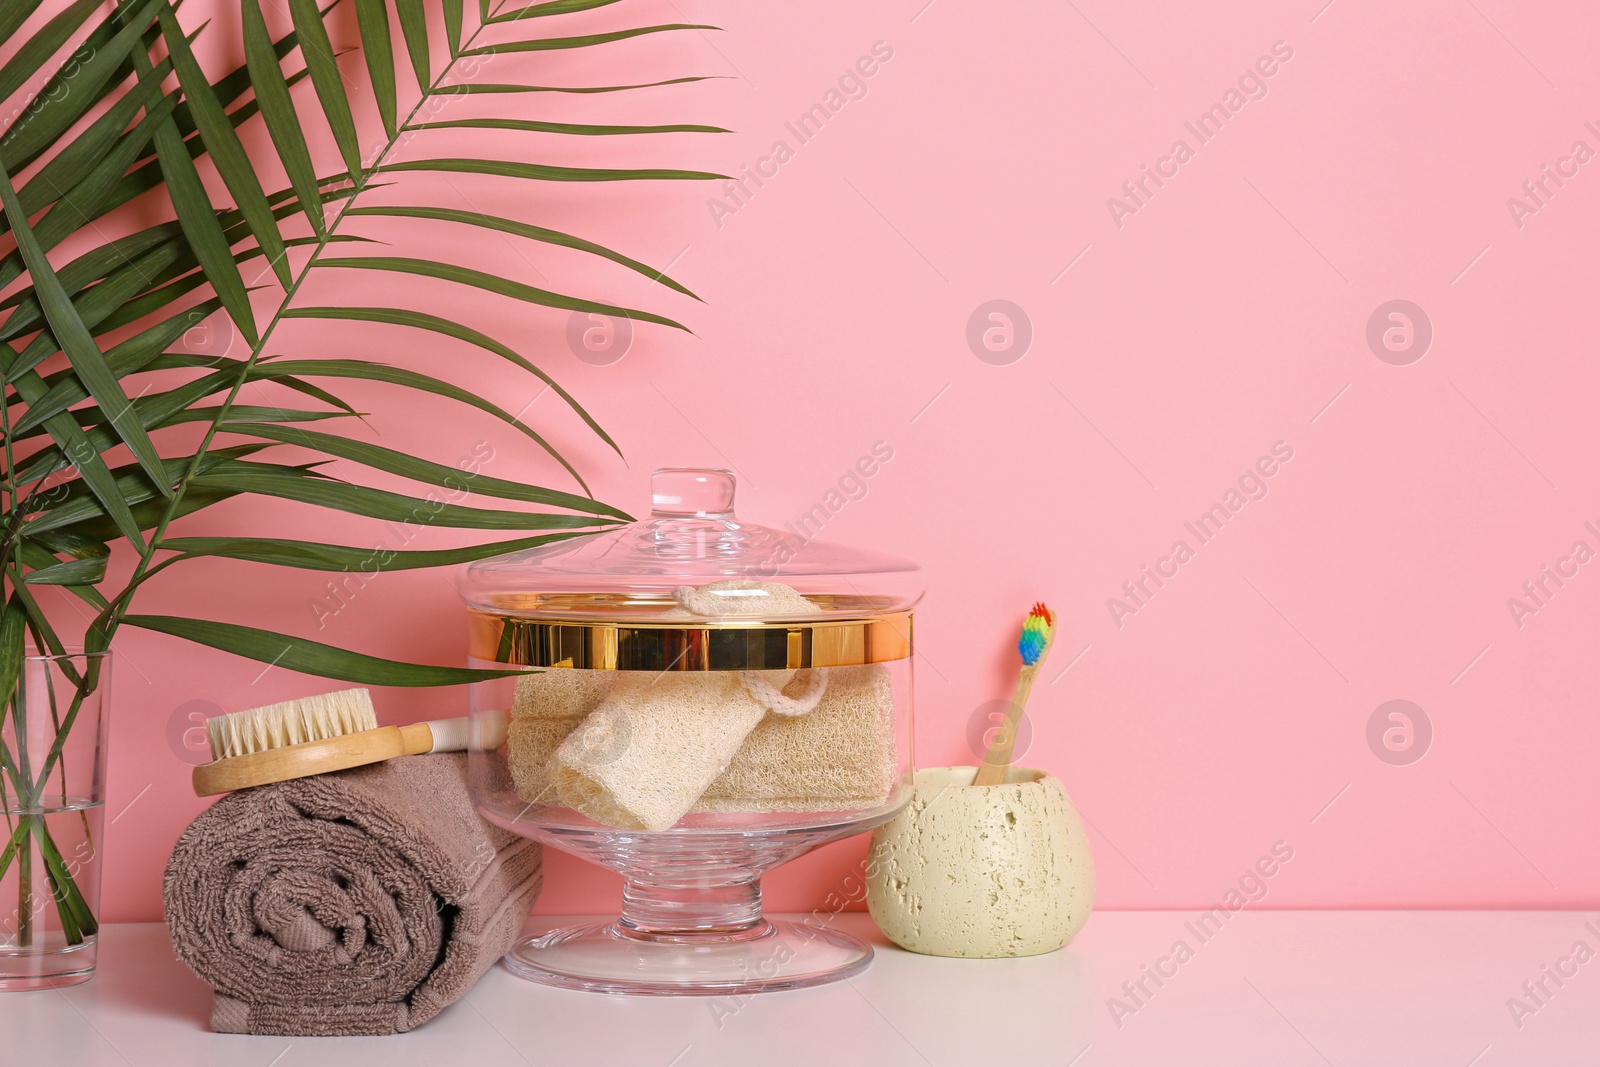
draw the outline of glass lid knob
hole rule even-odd
[[[652,518],[707,518],[732,516],[736,477],[732,472],[720,469],[664,468],[654,471],[651,482],[652,500]]]

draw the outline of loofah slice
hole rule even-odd
[[[514,700],[511,712],[513,718],[555,719],[590,714],[610,690],[617,672],[592,670],[556,668],[524,674],[516,679]]]
[[[894,702],[890,670],[880,664],[830,668],[828,688],[810,713],[796,717],[766,716],[755,727],[726,766],[688,812],[841,811],[876,807],[888,797],[898,773],[894,734]],[[585,720],[581,713],[560,718],[514,718],[511,728],[510,757],[515,786],[522,799],[535,803],[557,803],[550,760],[560,746]],[[792,699],[807,683],[799,671],[786,689]],[[776,681],[792,672],[758,672]]]
[[[726,766],[766,711],[729,672],[659,675],[625,672],[617,679],[607,697],[557,748],[552,763],[554,784],[563,803],[607,826],[656,831],[672,827],[694,804]]]
[[[823,610],[786,584],[743,579],[730,579],[711,583],[701,586],[680,586],[675,589],[673,595],[680,607],[662,613],[660,618],[725,617],[784,617],[818,614]]]

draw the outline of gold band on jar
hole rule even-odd
[[[534,619],[473,611],[470,616],[469,652],[477,660],[526,666],[641,671],[711,671],[787,669],[844,666],[907,659],[912,653],[912,616],[909,611],[862,619],[795,624],[775,623],[763,625],[726,622],[657,623]]]

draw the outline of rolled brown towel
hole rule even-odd
[[[468,792],[464,754],[405,757],[373,766],[246,790],[223,797],[190,824],[173,849],[163,884],[167,923],[176,954],[214,989],[213,1028],[219,1032],[285,1035],[375,1035],[413,1030],[460,997],[512,946],[540,888],[540,846],[491,825],[477,814]]]

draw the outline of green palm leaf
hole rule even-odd
[[[438,87],[433,91],[438,94],[470,95],[485,94],[511,94],[548,92],[574,94],[601,94],[712,80],[724,76],[687,76],[647,83],[640,83],[612,86],[574,87],[541,86],[504,83],[465,83]]]
[[[92,585],[104,579],[108,557],[98,557],[60,562],[31,571],[24,576],[23,581],[29,584],[68,586]]]
[[[158,246],[125,267],[113,272],[103,283],[90,287],[70,301],[70,305],[85,328],[92,333],[105,332],[104,321],[117,311],[126,307],[125,301],[161,274],[181,253],[177,246],[166,244]],[[13,380],[22,373],[32,373],[32,369],[63,346],[53,331],[45,328],[36,336],[13,366],[9,375]]]
[[[346,211],[346,216],[381,216],[423,218],[477,226],[589,253],[610,260],[692,298],[700,300],[693,292],[656,269],[598,244],[566,233],[506,218],[460,209],[430,207],[379,206],[375,207],[352,207]]]
[[[205,285],[207,276],[196,271],[168,284],[160,284],[129,301],[100,324],[99,329],[100,333],[107,333],[140,320],[164,308]]]
[[[123,305],[94,328],[96,333],[103,334],[136,321],[206,284],[209,277],[202,272],[190,273],[194,268],[193,255],[180,250],[179,256],[171,265],[152,277],[145,278],[153,287]],[[234,261],[241,264],[264,254],[260,248],[252,247],[231,256]],[[292,247],[318,243],[317,237],[285,239],[285,246]],[[353,243],[365,240],[354,236],[329,235],[329,243]]]
[[[209,488],[266,495],[386,521],[456,528],[512,530],[569,529],[596,525],[593,517],[482,509],[413,497],[336,480],[306,470],[272,464],[232,461],[215,465],[195,477],[194,483]]]
[[[140,80],[119,98],[82,133],[56,152],[35,174],[20,191],[19,196],[25,209],[30,215],[58,198],[96,164],[117,144],[140,109],[150,107],[162,97],[161,84],[170,70],[170,62],[165,61],[155,66],[148,77]]]
[[[197,401],[230,388],[237,375],[229,371],[217,371],[169,390],[140,396],[132,401],[134,412],[147,431],[221,416],[218,409],[192,408]],[[339,408],[331,412],[312,412],[276,407],[236,405],[222,421],[260,421],[268,419],[290,422],[304,422],[355,416],[359,413],[337,397],[305,381],[286,375],[273,378],[280,384]],[[99,454],[118,444],[118,439],[98,407],[88,406],[71,410],[67,420],[89,427],[84,433],[84,446]],[[60,447],[47,447],[17,461],[25,465],[14,481],[25,486],[69,466]],[[149,362],[150,369],[165,369],[175,366],[208,366],[217,361],[203,357],[176,357],[164,354]],[[21,441],[36,435],[38,431],[13,432],[13,437]],[[45,419],[46,429],[56,416]],[[240,361],[225,361],[239,366]]]
[[[340,410],[332,411],[316,411],[276,406],[234,403],[223,415],[220,408],[190,408],[177,413],[165,421],[162,426],[174,425],[189,421],[209,421],[214,418],[220,419],[219,426],[224,428],[235,423],[246,422],[272,421],[282,423],[300,423],[357,417],[361,417],[364,413]]]
[[[614,4],[619,0],[548,0],[548,2],[531,5],[499,13],[484,20],[488,23],[494,24],[589,10]]]
[[[43,0],[13,0],[0,8],[0,40],[9,40],[15,32],[40,5]],[[6,685],[0,692],[10,692],[10,685]]]
[[[325,234],[319,187],[301,124],[259,5],[259,0],[240,0],[248,69],[266,125],[306,217],[318,235]]]
[[[225,107],[230,107],[248,91],[254,89],[253,74],[247,62],[211,84],[213,93]],[[174,121],[186,139],[198,131],[186,103],[182,103],[174,115]],[[298,47],[299,34],[291,30],[273,45],[275,57],[282,60]],[[247,117],[254,113],[254,101],[248,101],[228,113],[236,128]],[[307,73],[303,69],[287,79],[290,85],[296,84]],[[324,15],[338,4],[339,0],[334,0],[321,10]],[[199,33],[192,33],[189,38],[192,43]]]
[[[383,186],[376,172],[441,171],[573,182],[708,179],[719,175],[676,169],[609,170],[473,159],[394,162],[402,137],[421,130],[464,129],[571,136],[722,132],[709,125],[555,122],[536,114],[458,118],[437,114],[446,96],[465,94],[612,93],[646,86],[449,85],[461,56],[577,49],[698,26],[676,24],[486,45],[484,29],[606,7],[616,0],[527,0],[496,15],[480,0],[478,23],[465,41],[464,0],[438,0],[446,55],[433,56],[425,0],[395,0],[395,14],[421,97],[402,118],[390,12],[383,0],[353,0],[361,60],[341,70],[323,19],[316,0],[289,0],[293,31],[273,41],[257,0],[241,7],[244,64],[211,82],[190,45],[207,26],[185,33],[174,14],[181,0],[114,0],[110,14],[88,24],[103,0],[59,0],[47,22],[11,44],[42,0],[0,0],[0,101],[26,85],[44,88],[24,101],[0,139],[0,232],[14,228],[19,246],[0,261],[0,377],[6,441],[0,511],[0,715],[26,641],[57,652],[64,646],[33,590],[54,585],[95,610],[82,643],[103,651],[124,621],[295,670],[370,683],[438,686],[511,674],[403,664],[236,624],[129,614],[136,590],[175,561],[208,556],[330,572],[450,565],[592,533],[627,516],[588,497],[464,471],[387,447],[306,428],[317,420],[357,415],[353,406],[311,379],[377,380],[475,407],[524,432],[586,487],[569,461],[517,417],[468,390],[423,373],[356,360],[283,360],[266,355],[265,340],[286,317],[323,317],[421,329],[477,346],[538,375],[612,448],[615,444],[569,394],[522,355],[468,326],[426,313],[387,308],[293,308],[313,265],[399,272],[424,281],[462,284],[533,304],[684,328],[664,316],[511,282],[466,266],[394,257],[323,259],[335,244],[367,240],[339,230],[350,213],[434,219],[598,255],[687,296],[693,293],[643,263],[574,236],[513,219],[443,208],[356,208],[351,201]],[[396,552],[273,538],[172,536],[173,523],[247,493],[408,524],[539,533],[459,548]],[[99,926],[41,818],[18,821],[0,850],[0,874],[31,837],[43,862],[33,884],[50,891],[64,938],[77,944]],[[295,446],[426,486],[535,506],[528,512],[456,505],[435,488],[418,497],[344,482],[304,464],[262,463],[248,458],[275,445]],[[241,358],[168,351],[189,325],[220,310],[230,316],[249,351]],[[319,175],[295,87],[309,78],[345,173]],[[143,218],[141,230],[107,241],[96,220],[163,184],[171,221]],[[22,777],[0,738],[0,769],[31,805],[40,798],[65,736],[62,732],[44,760]],[[385,136],[363,154],[349,103],[370,92]],[[119,591],[103,593],[111,541],[126,538],[137,556]],[[193,423],[192,454],[162,458],[149,435]],[[246,272],[262,256],[282,289],[261,297],[258,321]],[[326,412],[273,405],[270,386],[282,386],[329,406]],[[291,189],[268,195],[257,176],[281,166]],[[79,699],[99,683],[92,671],[66,677]],[[57,270],[47,256],[60,245],[76,257]],[[106,458],[125,445],[134,459],[113,468]],[[226,200],[200,179],[213,166]],[[259,114],[270,138],[242,129]],[[291,73],[284,64],[298,47],[304,62]],[[303,213],[314,236],[293,236]],[[30,175],[19,192],[9,175]]]
[[[716,26],[693,24],[665,24],[582,36],[503,43],[464,50],[463,55],[488,55],[506,52],[543,51],[572,49],[613,42],[655,33],[685,30],[717,30]]]
[[[145,547],[139,526],[117,487],[114,478],[97,449],[92,446],[83,431],[68,414],[60,414],[46,421],[45,428],[56,442],[63,457],[68,457],[76,467],[80,482],[99,498],[114,525],[113,530],[122,534],[140,551]],[[31,373],[16,381],[14,388],[25,402],[42,396],[47,390],[43,382]],[[0,371],[7,371],[18,354],[8,345],[0,341]]]
[[[492,402],[449,382],[407,369],[358,360],[317,359],[300,361],[276,360],[259,364],[250,372],[253,378],[270,378],[279,380],[295,376],[320,377],[324,376],[379,381],[445,397],[481,410],[518,429],[551,455],[587,492],[589,488],[573,466],[538,433],[519,419]]]
[[[299,38],[300,48],[325,117],[349,172],[355,175],[363,170],[357,132],[331,43],[314,0],[289,0],[291,15]]]
[[[431,83],[429,44],[425,13],[422,0],[396,0],[396,9],[419,89],[425,93],[429,91]]]
[[[163,177],[157,159],[132,170],[118,186],[101,210],[107,212],[160,185]],[[197,131],[187,102],[180,102],[172,113],[173,121],[184,141],[186,149],[194,159],[204,153],[204,140],[194,135]],[[212,84],[213,94],[228,108],[251,85],[247,65]],[[237,128],[258,112],[260,100],[252,99],[228,112],[229,123]],[[274,53],[279,59],[292,50],[299,38],[291,32],[274,45]],[[286,82],[291,88],[309,75],[307,71],[301,70],[287,77]],[[153,147],[139,156],[140,160],[157,155]],[[164,61],[156,70],[171,66],[169,61]],[[196,33],[190,35],[191,42],[197,37]]]
[[[363,51],[382,123],[388,137],[393,140],[397,133],[397,109],[393,51],[387,9],[385,0],[355,0],[358,23],[363,43]]]
[[[228,388],[231,378],[223,373],[203,378],[168,391],[138,398],[132,403],[143,425],[152,430],[215,417],[217,409],[199,409],[191,407],[197,400]],[[49,476],[67,465],[60,448],[44,448],[20,460],[25,466],[15,479],[17,485],[27,485]],[[105,425],[92,425],[84,433],[89,446],[101,453],[117,443],[112,433]],[[72,418],[100,421],[97,407],[74,410]],[[314,413],[301,412],[301,421],[311,421],[315,418],[349,417],[343,412]],[[278,412],[276,408],[258,409],[258,412]]]
[[[26,611],[21,601],[19,591],[6,600],[4,611],[0,616],[0,687],[0,693],[10,694],[14,692],[18,676],[21,672],[24,651]]]
[[[165,348],[220,307],[220,301],[212,300],[193,307],[149,328],[105,352],[105,361],[111,372],[119,378],[138,371],[161,354]],[[89,391],[75,373],[64,372],[60,381],[51,383],[50,391],[29,407],[27,413],[13,425],[12,433],[19,437],[51,416],[89,398]]]
[[[550,307],[632,319],[668,326],[688,332],[687,327],[670,319],[650,313],[555,293],[462,266],[410,258],[390,257],[352,257],[320,260],[314,266],[325,269],[340,268],[391,271],[455,282],[531,303]]]
[[[211,556],[308,570],[357,572],[377,566],[384,572],[460,565],[503,553],[523,550],[588,534],[582,530],[538,535],[452,549],[430,550],[393,550],[266,538],[193,537],[165,539],[160,546],[195,558]]]
[[[330,392],[291,374],[268,370],[265,364],[258,364],[245,371],[244,376],[246,381],[269,380],[339,409],[342,414],[359,415],[355,408]],[[246,361],[217,357],[165,353],[148,364],[149,369],[158,370],[177,367],[206,368],[221,366],[243,369],[247,366]],[[199,395],[208,396],[220,389],[227,389],[238,376],[238,370],[222,370],[213,378],[200,379],[213,387],[210,391]],[[198,383],[191,383],[181,388],[191,388]]]
[[[457,685],[516,675],[520,670],[484,670],[411,664],[352,652],[305,639],[241,625],[168,616],[130,615],[123,618],[125,624],[174,636],[243,657],[301,673],[360,684],[417,687]]]
[[[350,307],[308,307],[292,309],[283,317],[359,320],[392,324],[426,330],[455,338],[477,346],[505,358],[540,378],[568,404],[600,438],[620,454],[620,448],[610,436],[574,398],[551,377],[510,348],[474,329],[428,313],[394,308]]]
[[[63,586],[71,593],[98,610],[103,610],[107,605],[107,599],[92,586],[103,579],[110,549],[102,543],[75,538],[59,538],[53,533],[39,538],[25,537],[19,541],[20,557],[32,570],[23,578],[24,584],[50,584]],[[74,558],[64,562],[57,560],[54,548],[48,543],[54,540],[78,542],[94,547],[91,551],[74,550],[70,553]],[[70,568],[45,574],[53,568]]]
[[[163,223],[131,233],[81,255],[56,270],[58,280],[70,295],[76,295],[92,283],[108,276],[119,267],[124,267],[151,250],[170,243],[182,233],[176,223]],[[12,307],[18,309],[0,330],[0,339],[7,339],[35,330],[43,321],[41,304],[34,288],[29,286],[0,302],[0,308]],[[44,247],[34,227],[34,241]],[[20,247],[15,255],[20,262],[23,258]]]
[[[442,158],[417,160],[385,164],[377,169],[382,172],[425,171],[473,173],[538,180],[592,182],[651,180],[703,180],[726,179],[727,175],[701,171],[666,169],[609,169],[564,167],[500,160],[461,158]]]
[[[206,279],[222,300],[239,332],[253,347],[258,337],[246,288],[192,159],[173,120],[169,117],[158,124],[154,137],[161,171],[165,178],[170,198],[187,240],[202,267]],[[142,53],[135,53],[135,67],[142,79],[148,71],[149,61]]]
[[[140,531],[154,530],[166,522],[180,519],[238,495],[218,490],[189,488],[175,505],[163,500],[152,500],[133,505],[131,514]],[[119,535],[119,528],[103,516],[84,520],[53,532],[109,541]]]
[[[463,7],[462,0],[442,0],[443,13],[447,40],[450,53],[453,59],[460,54],[463,22]]]
[[[262,186],[222,105],[212,92],[210,85],[169,7],[163,5],[159,11],[159,18],[175,69],[206,147],[218,171],[282,285],[287,288],[291,282],[284,244]]]
[[[17,170],[26,165],[103,97],[103,91],[116,71],[124,65],[131,50],[140,47],[144,31],[159,0],[147,0],[134,17],[136,21],[119,31],[115,31],[116,17],[108,18],[74,53],[37,95],[34,102],[0,139],[0,155],[10,169]]]
[[[57,201],[36,226],[36,238],[47,251],[81,228],[84,219],[94,219],[128,166],[129,157],[139,150],[153,135],[159,124],[171,113],[173,99],[169,98],[155,105],[146,119],[142,121]],[[8,283],[22,272],[20,251],[0,262],[0,282]],[[24,202],[21,209],[26,213],[28,209]]]
[[[136,167],[125,175],[109,196],[99,207],[97,215],[105,215],[149,191],[161,187],[165,179],[159,155],[159,145],[146,152],[157,157]],[[259,101],[252,100],[228,113],[229,123],[237,128],[258,112]],[[198,136],[187,136],[178,141],[192,160],[198,160],[205,155],[205,141]],[[306,76],[303,70],[288,78],[291,87]],[[179,115],[176,108],[171,115],[175,125]]]
[[[621,519],[627,519],[626,513],[588,498],[497,478],[418,458],[384,447],[298,427],[243,423],[228,426],[229,431],[311,449],[416,481],[445,487],[457,491],[532,503]]]
[[[106,510],[94,494],[85,491],[82,481],[66,483],[65,492],[37,500],[39,514],[24,523],[24,529],[32,535],[70,527],[77,523],[105,515]],[[129,505],[157,501],[159,497],[150,480],[135,465],[117,467],[112,471],[120,498]],[[257,452],[269,446],[258,444],[247,444],[214,449],[200,460],[202,467],[208,469],[236,461],[240,457]],[[179,477],[194,457],[189,456],[165,459],[166,472],[162,481],[171,481]]]
[[[71,465],[64,493],[36,494],[28,518],[12,520],[11,598],[31,626],[49,628],[28,587],[55,584],[94,605],[93,644],[103,648],[123,620],[298,670],[397,684],[446,684],[498,675],[384,661],[247,627],[126,614],[133,590],[174,560],[205,555],[329,571],[359,569],[372,553],[364,548],[265,538],[188,538],[169,535],[169,524],[242,493],[269,496],[388,521],[538,534],[463,548],[389,553],[389,569],[449,565],[592,532],[627,516],[586,496],[463,471],[388,447],[310,429],[308,423],[356,414],[353,406],[315,382],[338,378],[379,381],[471,406],[520,429],[588,489],[572,464],[520,418],[467,389],[420,372],[355,359],[273,359],[261,338],[285,318],[329,318],[417,328],[473,345],[534,373],[614,449],[616,444],[563,388],[520,353],[462,322],[399,308],[294,308],[291,301],[313,266],[403,273],[425,281],[461,284],[531,304],[685,329],[667,316],[530,286],[461,265],[389,256],[327,258],[333,244],[365,240],[339,231],[347,214],[431,219],[515,236],[598,256],[692,298],[690,290],[645,264],[588,240],[514,219],[439,207],[323,206],[380,187],[373,174],[434,170],[550,181],[705,180],[721,175],[681,169],[592,169],[484,159],[390,160],[401,136],[414,130],[467,129],[574,136],[723,132],[705,124],[556,123],[535,115],[446,118],[429,102],[435,94],[617,93],[637,86],[432,85],[452,80],[458,56],[576,49],[697,26],[677,24],[483,45],[483,28],[607,7],[616,0],[549,0],[488,14],[466,41],[462,0],[440,0],[446,56],[434,57],[423,0],[396,0],[395,14],[422,100],[402,119],[389,10],[382,0],[354,0],[362,60],[341,70],[316,0],[289,0],[293,32],[274,42],[256,0],[241,8],[244,64],[216,81],[208,80],[174,14],[174,0],[118,0],[120,11],[80,34],[101,0],[63,0],[72,5],[23,43],[0,69],[0,86],[45,83],[70,95],[25,113],[0,144],[0,162],[43,160],[21,192],[5,183],[6,222],[43,212],[27,246],[0,260],[0,288],[12,288],[0,336],[28,341],[21,354],[0,339],[9,442],[38,440],[30,456],[6,456],[5,488],[24,493]],[[421,484],[554,510],[500,511],[350,484],[303,466],[247,460],[273,444],[296,446]],[[75,240],[94,220],[164,183],[173,218],[109,242]],[[225,310],[250,350],[244,359],[167,351],[192,323]],[[308,77],[346,173],[318,176],[293,92]],[[266,256],[285,297],[258,324],[242,264]],[[106,580],[107,543],[120,535],[140,556],[126,589],[107,600],[94,586]],[[195,453],[162,460],[148,437],[157,430],[195,423],[206,428]],[[362,155],[349,99],[371,92],[386,140]],[[286,386],[330,406],[318,412],[260,402],[257,382]],[[194,371],[178,384],[128,400],[131,375]],[[39,0],[10,0],[0,11],[0,27],[19,28]],[[62,913],[63,929],[89,930],[95,919],[73,896]],[[256,175],[282,165],[291,189],[268,196]],[[218,201],[199,179],[208,157],[232,203]],[[77,257],[53,273],[46,254],[68,240]],[[71,872],[45,857],[52,890],[70,888]],[[101,352],[93,338],[131,325],[138,331]],[[305,213],[314,237],[291,237],[283,223]],[[271,138],[252,138],[239,128],[259,113]],[[134,461],[112,469],[104,455],[126,443]],[[44,377],[41,364],[60,348],[67,364]],[[291,265],[285,251],[310,245],[310,258]],[[297,47],[305,68],[291,73],[283,65]],[[245,444],[218,444],[218,432],[244,435]],[[149,55],[163,37],[167,60]],[[156,547],[177,555],[156,564]],[[170,72],[178,89],[161,92]]]
[[[724,133],[731,132],[723,128],[697,124],[639,125],[596,125],[499,118],[473,118],[408,124],[409,130],[462,128],[489,129],[576,135],[624,135],[691,132],[696,133]]]
[[[112,372],[33,235],[32,229],[22,212],[9,176],[0,164],[0,199],[12,221],[12,230],[22,251],[48,321],[78,376],[100,404],[130,450],[164,495],[170,495],[171,490],[164,480],[165,471],[155,447],[135,416],[117,378]]]
[[[99,7],[101,0],[78,0],[50,20],[26,42],[0,70],[0,100],[5,100],[40,70],[45,62],[60,49],[91,13]]]

